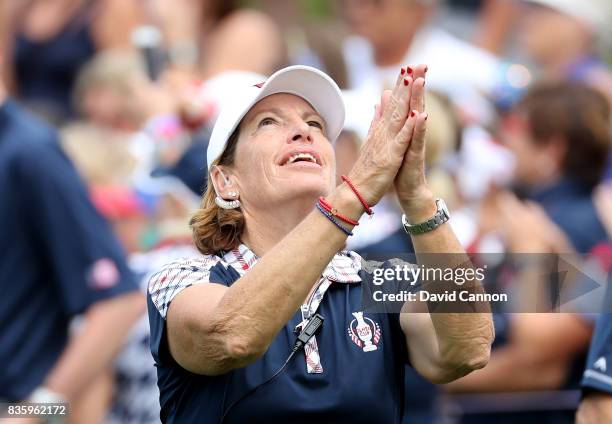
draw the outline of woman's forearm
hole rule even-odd
[[[481,302],[467,303],[463,305],[445,305],[441,303],[437,305],[442,312],[430,312],[437,340],[438,352],[435,352],[442,371],[448,371],[455,379],[472,370],[480,368],[486,364],[490,353],[490,347],[494,337],[494,333],[489,305]],[[444,224],[432,231],[411,237],[418,263],[427,267],[458,268],[472,267],[468,257],[448,223]],[[401,205],[409,216],[410,222],[423,222],[435,214],[436,206],[433,196],[427,196],[419,201],[414,201],[409,205]],[[484,292],[477,280],[460,286],[455,284],[433,281],[425,285],[422,289],[430,291],[470,290],[476,292]]]

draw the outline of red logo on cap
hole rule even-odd
[[[252,85],[255,87],[260,88],[264,85],[265,82],[266,81],[262,82]]]

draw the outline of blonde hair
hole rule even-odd
[[[85,122],[76,122],[62,128],[60,134],[61,145],[74,164],[81,176],[88,185],[125,185],[129,183],[131,177],[137,166],[137,159],[129,149],[128,136],[116,131]]]
[[[208,184],[199,209],[195,212],[190,221],[194,244],[202,254],[214,254],[221,251],[230,251],[239,245],[242,232],[244,228],[244,216],[240,208],[228,210],[220,208],[215,202],[216,194],[209,171],[208,176]],[[234,164],[236,148],[239,136],[239,128],[237,128],[228,139],[226,149],[219,159],[215,160],[212,164],[230,166]]]
[[[139,101],[139,94],[148,85],[145,63],[137,53],[118,50],[108,50],[97,54],[79,71],[75,84],[73,100],[79,112],[85,114],[85,104],[87,96],[97,89],[103,89],[116,95],[119,101],[118,106],[120,110],[116,112],[135,127],[140,127],[144,120],[143,108]]]

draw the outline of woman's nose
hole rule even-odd
[[[292,142],[302,141],[303,142],[312,142],[312,138],[310,130],[311,127],[305,122],[301,121],[295,125],[291,139]]]

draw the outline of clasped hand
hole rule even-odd
[[[364,196],[371,205],[376,204],[389,190],[393,184],[403,209],[409,217],[412,210],[418,216],[418,209],[427,202],[429,208],[434,199],[427,185],[425,177],[425,138],[427,115],[425,111],[425,75],[428,69],[424,64],[411,68],[402,68],[392,90],[384,90],[380,103],[376,106],[373,120],[357,161],[350,174],[354,182],[360,186]]]

